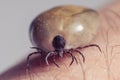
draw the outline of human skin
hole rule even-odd
[[[57,60],[57,62],[60,66],[60,68],[57,68],[52,62],[48,67],[42,60],[42,58],[38,57],[40,56],[36,57],[29,62],[31,62],[30,66],[31,65],[29,72],[27,71],[26,66],[26,61],[24,61],[20,63],[16,66],[12,68],[0,75],[0,80],[118,80],[120,79],[119,74],[120,76],[120,62],[119,64],[120,58],[119,59],[120,55],[120,36],[119,38],[120,30],[119,25],[120,15],[119,11],[120,7],[120,1],[116,2],[103,8],[98,11],[100,15],[100,28],[96,37],[95,38],[91,43],[94,43],[99,45],[102,51],[102,54],[96,47],[92,47],[81,50],[81,51],[84,55],[86,60],[85,59],[85,63],[82,62],[82,58],[79,54],[75,53],[73,53],[77,58],[79,63],[77,64],[74,62],[69,68],[69,64],[71,60],[71,56],[67,56],[59,60]]]

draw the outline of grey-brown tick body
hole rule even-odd
[[[79,53],[82,57],[83,58],[83,62],[85,61],[85,57],[84,56],[80,51],[81,49],[94,46],[98,48],[100,51],[100,47],[96,44],[93,44],[87,45],[95,36],[97,32],[99,24],[99,20],[97,12],[91,9],[87,9],[82,7],[69,5],[67,6],[62,6],[56,7],[44,12],[34,19],[31,25],[30,30],[30,37],[31,41],[35,47],[32,47],[38,50],[36,51],[38,52],[34,52],[29,55],[27,59],[28,65],[29,63],[29,59],[31,55],[36,54],[46,55],[45,60],[46,63],[49,64],[48,62],[48,58],[51,57],[52,57],[53,62],[58,68],[59,66],[55,60],[55,56],[58,55],[59,57],[63,57],[63,54],[67,54],[71,55],[72,59],[70,66],[74,61],[74,59],[77,63],[77,60],[75,56],[71,53],[75,52]],[[42,54],[42,52],[43,51],[46,53]]]

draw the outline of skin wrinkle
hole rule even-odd
[[[119,29],[119,23],[115,21],[116,17],[119,21],[120,18],[119,18],[116,10],[113,12],[109,10],[109,9],[114,10],[113,6],[112,9],[111,8],[107,9],[108,8],[103,9],[99,11],[101,19],[101,28],[96,39],[91,42],[94,43],[98,43],[101,48],[103,52],[102,54],[99,54],[98,50],[95,48],[89,48],[82,50],[82,52],[84,55],[86,59],[85,63],[82,63],[82,58],[78,54],[74,54],[79,62],[79,64],[76,64],[75,61],[71,67],[68,66],[71,60],[71,57],[67,55],[66,56],[66,57],[57,61],[61,68],[59,69],[53,64],[50,63],[50,66],[46,66],[43,61],[42,66],[39,58],[35,59],[31,59],[31,74],[31,78],[27,79],[24,79],[30,77],[28,74],[26,77],[25,68],[25,62],[23,62],[9,70],[1,75],[0,76],[0,80],[31,80],[70,80],[74,80],[70,77],[74,77],[74,74],[78,74],[79,75],[78,79],[74,79],[77,80],[102,80],[118,80],[120,79],[119,74],[120,69],[119,68],[120,64],[116,62],[119,61],[119,57],[120,51],[119,52],[120,44],[120,38],[118,37],[120,32]],[[74,68],[76,68],[79,72],[77,73]],[[71,74],[69,79],[69,73]],[[62,79],[64,77],[67,79]],[[115,15],[114,17],[112,16]],[[110,23],[113,22],[112,24]],[[36,63],[33,63],[34,62]],[[77,66],[79,67],[76,67]]]
[[[107,13],[109,11],[105,11],[103,14],[105,15],[106,20],[109,25],[114,31],[117,30],[116,27],[113,26],[116,26],[115,22],[110,19],[112,19],[110,15]]]
[[[107,73],[108,77],[108,80],[110,79],[110,70],[109,59],[108,54],[109,56],[108,48],[109,46],[108,35],[109,30],[107,33],[106,46],[106,51],[104,54],[105,60],[106,58],[106,63],[108,74]],[[106,53],[106,56],[105,54]]]
[[[120,15],[118,14],[113,10],[106,8],[106,12],[105,10],[104,14],[106,18],[106,20],[111,28],[116,32],[117,31],[119,31],[119,24],[118,26],[114,20],[118,18],[120,21]],[[116,27],[115,28],[115,26],[116,26]]]
[[[114,58],[115,58],[116,53],[113,54],[113,50],[118,47],[120,47],[120,45],[115,45],[117,46],[112,46],[111,51],[111,57],[112,55],[111,59],[111,63],[110,61],[109,66],[111,66]],[[115,73],[111,72],[111,77],[112,75],[113,80],[115,80],[114,74]],[[119,53],[120,53],[120,52],[119,51]]]
[[[81,61],[80,58],[78,58],[80,65],[82,72],[83,76],[83,80],[86,80],[86,75],[85,71],[84,66]]]
[[[113,56],[111,56],[112,57],[112,59],[109,59],[109,54],[113,54],[113,48],[115,48],[116,46],[112,46],[112,49],[111,46],[109,46],[111,42],[110,43],[108,38],[108,33],[107,33],[107,41],[106,41],[106,52],[107,53],[105,57],[106,57],[106,64],[107,64],[108,78],[110,80],[111,79],[115,80],[115,78],[111,77],[113,74],[110,69],[112,63],[112,60],[113,60]],[[115,23],[117,22],[114,21],[114,19],[112,19],[111,14],[110,17],[108,17],[110,20],[108,20],[108,21],[106,20],[109,25],[112,26],[111,28],[112,28],[113,31],[113,26],[112,26],[109,21],[113,21],[114,24],[116,25]],[[119,15],[112,11],[113,11],[108,9],[108,11],[106,11],[106,14],[109,11],[109,13],[111,13],[113,14],[119,18]],[[119,30],[119,26],[114,26],[114,28],[116,28],[117,31]],[[111,50],[111,53],[108,52],[108,49],[110,49]],[[107,16],[107,15],[104,15]],[[118,47],[119,45],[117,46]],[[107,48],[110,47],[110,48]],[[107,9],[106,9],[107,10]],[[111,18],[110,17],[111,17]],[[117,30],[118,29],[118,30]],[[109,31],[108,31],[109,32]],[[115,54],[114,54],[115,55]],[[112,75],[111,74],[112,74]]]

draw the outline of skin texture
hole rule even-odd
[[[101,53],[95,48],[89,48],[82,50],[82,52],[86,58],[86,59],[85,63],[82,63],[82,58],[78,54],[74,54],[77,58],[79,62],[79,64],[77,64],[74,62],[72,66],[68,66],[71,60],[71,56],[67,56],[57,61],[57,62],[60,66],[60,68],[58,68],[54,65],[51,62],[50,66],[46,66],[42,60],[42,57],[40,60],[39,56],[37,59],[35,56],[35,58],[31,60],[31,69],[30,75],[28,71],[28,75],[26,72],[25,65],[26,64],[24,61],[18,65],[8,70],[4,73],[0,75],[0,80],[120,80],[120,76],[119,78],[120,72],[120,62],[119,64],[120,58],[119,59],[120,55],[120,36],[119,38],[120,31],[119,22],[120,18],[119,13],[120,6],[120,1],[116,2],[116,3],[109,5],[103,9],[99,10],[100,18],[100,29],[96,37],[91,43],[94,43],[99,44],[103,52]]]

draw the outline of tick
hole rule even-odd
[[[98,13],[95,11],[94,10],[81,7],[77,6],[68,5],[66,6],[62,6],[56,7],[42,13],[35,18],[32,23],[30,27],[30,39],[31,41],[35,47],[31,47],[33,48],[37,50],[37,51],[32,53],[28,55],[27,60],[27,65],[29,65],[29,61],[30,57],[34,54],[41,54],[41,56],[45,55],[45,61],[47,65],[49,65],[49,61],[48,58],[51,57],[54,64],[58,67],[60,66],[56,63],[55,57],[57,56],[61,58],[62,58],[64,54],[66,54],[70,55],[72,59],[70,63],[71,66],[75,59],[76,63],[77,61],[77,60],[73,53],[76,52],[82,56],[83,63],[84,61],[85,63],[85,58],[82,52],[81,51],[82,49],[90,47],[96,47],[101,51],[100,47],[96,44],[89,44],[92,39],[96,36],[99,24],[99,20]]]

